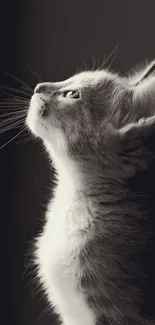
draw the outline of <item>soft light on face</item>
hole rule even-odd
[[[30,103],[30,105],[26,122],[29,128],[35,136],[39,137],[45,140],[53,141],[53,134],[58,133],[62,133],[63,124],[63,120],[59,120],[63,117],[61,113],[63,110],[66,111],[65,120],[67,117],[67,108],[68,110],[68,119],[70,119],[70,113],[75,113],[75,119],[78,112],[76,112],[76,106],[81,100],[81,107],[82,105],[82,100],[85,100],[84,95],[84,91],[89,91],[89,87],[97,84],[107,76],[112,79],[112,75],[105,72],[98,71],[96,72],[87,72],[81,73],[62,82],[52,83],[46,83],[38,84],[35,89],[32,97]]]
[[[142,79],[138,74],[138,82],[136,77],[122,78],[115,74],[110,73],[107,71],[102,71],[84,72],[76,75],[64,81],[54,83],[46,82],[37,85],[32,96],[26,122],[29,128],[34,135],[41,138],[46,145],[47,141],[54,149],[73,148],[79,150],[85,145],[94,147],[96,143],[102,142],[107,135],[108,125],[113,128],[113,132],[117,131],[117,136],[119,129],[121,134],[136,126],[138,127],[145,123],[138,123],[138,119],[143,117],[142,115],[145,110],[145,120],[147,117],[147,112],[143,104],[146,100],[150,102],[150,90],[155,89],[155,78],[152,74],[152,64],[149,71],[149,67],[141,73]],[[149,109],[149,119],[155,113],[151,106]]]

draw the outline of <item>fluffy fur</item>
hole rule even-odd
[[[154,184],[155,174],[154,170],[155,156],[154,144],[155,126],[155,85],[154,62],[138,73],[128,77],[124,77],[105,71],[82,72],[62,82],[38,84],[32,96],[26,122],[32,133],[41,138],[49,154],[57,172],[57,184],[54,190],[54,197],[49,203],[46,216],[46,222],[43,230],[36,240],[35,257],[39,281],[41,282],[49,302],[55,309],[64,325],[155,325],[154,263],[155,223],[154,190],[150,183]],[[79,97],[71,96],[68,92],[78,90]]]

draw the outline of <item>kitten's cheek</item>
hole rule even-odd
[[[40,135],[40,131],[41,127],[38,117],[38,109],[37,105],[31,101],[30,104],[30,105],[27,116],[25,123],[28,128],[35,136],[39,136]],[[33,103],[33,105],[31,104]]]
[[[36,119],[37,119],[39,112],[41,104],[38,102],[36,97],[38,96],[34,95],[33,95],[30,102],[28,114],[31,118],[35,120]]]
[[[30,110],[30,108],[25,122],[25,123],[28,128],[34,135],[38,136],[38,132],[37,131],[35,118]]]

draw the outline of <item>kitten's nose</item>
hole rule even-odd
[[[52,89],[52,83],[47,83],[49,82],[45,83],[41,83],[37,84],[37,85],[34,90],[34,93],[44,93],[48,94],[51,93]]]

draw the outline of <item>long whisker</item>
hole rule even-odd
[[[16,120],[18,120],[22,118],[22,117],[26,117],[27,113],[26,110],[25,112],[15,113],[16,114],[8,113],[7,113],[0,115],[0,126],[7,124]],[[7,115],[8,114],[10,115]]]
[[[24,118],[20,120],[13,121],[10,123],[5,124],[1,125],[0,126],[0,134],[4,133],[6,131],[10,130],[19,125],[24,123],[25,119]]]
[[[12,94],[2,90],[1,89],[0,93],[5,95],[14,99],[14,101],[19,101],[20,100],[24,101],[25,99],[25,101],[29,99],[28,97],[22,97],[18,95],[17,94],[15,98],[15,95]],[[9,98],[5,98],[6,101],[11,99]],[[30,98],[30,95],[29,96]]]
[[[6,86],[0,86],[0,89],[4,89],[9,90],[15,93],[20,94],[18,93],[28,96],[29,96],[33,93],[30,93],[30,92],[19,89],[16,89],[12,87]]]
[[[14,106],[15,107],[11,106],[7,107],[9,106],[2,106],[2,109],[0,106],[0,116],[4,116],[4,114],[12,115],[15,114],[13,115],[19,114],[20,116],[20,114],[25,112],[29,109],[28,108],[24,106],[25,107],[18,106],[20,107]]]
[[[5,117],[6,116],[8,120],[13,118],[17,118],[23,115],[25,115],[26,117],[27,111],[26,109],[22,110],[24,109],[20,110],[14,111],[16,110],[9,112],[8,113],[6,109],[4,113],[3,111],[0,115],[0,120],[4,118],[2,117]]]
[[[17,128],[22,127],[22,129],[15,135],[0,147],[1,150],[3,148],[15,139],[21,134],[23,133],[26,128],[23,128],[24,124],[25,126],[25,119],[27,114],[27,110],[29,106],[29,102],[32,94],[33,94],[33,88],[31,88],[28,84],[17,77],[8,72],[5,72],[6,76],[7,75],[16,81],[20,83],[19,88],[19,89],[12,87],[13,86],[0,85],[0,132],[1,136],[4,132]]]
[[[19,120],[20,118],[25,117],[26,114],[22,114],[19,116],[20,115],[12,116],[1,122],[0,121],[0,126],[5,125],[11,122],[14,122],[15,120]]]
[[[11,124],[11,125],[6,127],[1,130],[0,129],[0,134],[2,134],[6,132],[20,127],[21,125],[22,127],[23,121],[18,122],[20,121],[17,122],[13,124]]]
[[[0,115],[0,119],[4,117],[11,116],[16,116],[18,113],[18,117],[22,115],[23,115],[24,112],[24,114],[28,111],[26,110],[19,111],[18,109],[18,111],[14,111],[1,114]]]
[[[12,122],[6,124],[0,125],[0,132],[1,134],[5,132],[6,131],[10,130],[17,126],[21,124],[25,121],[25,118],[22,118],[22,119],[14,121],[10,121]]]
[[[4,104],[6,106],[11,105],[9,106],[13,105],[11,106],[18,106],[16,107],[23,105],[25,106],[29,104],[29,101],[25,100],[21,101],[23,100],[14,101],[16,100],[12,100],[8,99],[10,100],[4,100],[0,102],[0,106],[3,107]]]
[[[116,57],[119,44],[120,43],[117,43],[114,51],[114,54],[110,63],[108,66],[108,69],[110,69]]]
[[[10,119],[10,120],[8,119],[5,121],[0,122],[0,132],[6,127],[10,127],[10,128],[14,125],[19,123],[23,121],[25,121],[25,116],[20,116],[22,117],[19,117],[15,119]]]
[[[87,66],[86,61],[83,61],[84,66],[85,70],[89,70],[88,65]]]
[[[25,124],[25,119],[27,115],[27,111],[29,106],[29,102],[31,97],[33,93],[33,88],[24,81],[19,78],[8,72],[5,72],[5,74],[13,79],[19,83],[19,88],[15,88],[11,86],[1,85],[0,86],[0,131],[1,137],[3,133],[12,129],[18,128],[22,126],[22,130],[21,130],[15,135],[0,147],[1,150],[3,148],[15,139],[21,134],[23,134],[24,130],[28,128],[27,127],[23,128]],[[28,66],[27,65],[28,70],[36,77],[38,82],[43,80],[42,79],[42,78]]]
[[[19,132],[13,137],[3,145],[0,147],[0,149],[2,149],[16,138],[25,130],[23,129]]]
[[[36,77],[39,82],[42,82],[43,79],[28,65],[27,64],[27,69]]]
[[[108,65],[108,68],[110,68],[112,64],[113,63],[116,56],[119,44],[118,41],[116,45],[114,48],[106,59],[104,58],[103,62],[99,68],[99,70],[102,70],[106,65],[114,53],[114,55],[112,59],[112,63],[111,61],[110,65]]]
[[[43,316],[46,312],[46,315],[49,311],[50,313],[50,307],[48,304],[43,310],[43,311],[38,318],[39,321]]]
[[[16,105],[11,103],[7,104],[9,103],[4,104],[6,103],[0,103],[0,112],[3,111],[5,111],[7,114],[7,111],[11,111],[13,113],[17,112],[19,113],[24,111],[28,111],[27,110],[29,107],[29,105],[26,106],[24,103],[22,105],[18,104]]]
[[[26,111],[27,107],[26,108],[24,104],[24,106],[18,105],[20,106],[14,105],[8,105],[10,106],[6,105],[0,105],[0,112],[1,112],[5,111],[3,112],[12,111],[10,112],[15,113],[17,111],[19,114],[20,112],[21,111]]]
[[[113,53],[115,48],[111,51],[111,52],[107,58],[106,59],[106,55],[104,55],[103,61],[101,65],[99,66],[99,70],[102,70],[106,65]]]
[[[0,106],[0,116],[4,114],[1,114],[1,111],[3,113],[4,112],[8,112],[9,110],[10,114],[12,111],[12,113],[16,113],[15,109],[16,111],[17,109],[20,114],[20,111],[27,111],[27,109],[24,110],[25,106],[24,107],[18,106],[20,107],[15,106],[11,107],[10,105],[8,109],[8,106],[5,107],[7,108],[2,108],[6,106]]]
[[[96,51],[93,55],[93,51],[91,54],[92,60],[92,65],[93,63],[92,70],[94,71],[96,67]]]
[[[100,56],[98,51],[97,53],[97,68],[99,66],[100,62]]]
[[[21,143],[26,143],[31,140],[32,140],[32,136],[30,135],[26,137],[26,138],[19,141],[17,142],[20,143],[23,142]],[[32,141],[38,141],[36,139]]]
[[[23,85],[26,87],[24,88],[31,90],[29,91],[33,91],[32,87],[31,87],[26,83],[17,77],[10,73],[6,72],[5,73],[13,79],[17,81]]]
[[[21,116],[21,117],[17,119],[17,118],[13,120],[7,121],[0,123],[0,133],[4,132],[4,129],[8,128],[12,129],[16,124],[20,124],[20,123],[25,121],[25,116]]]

